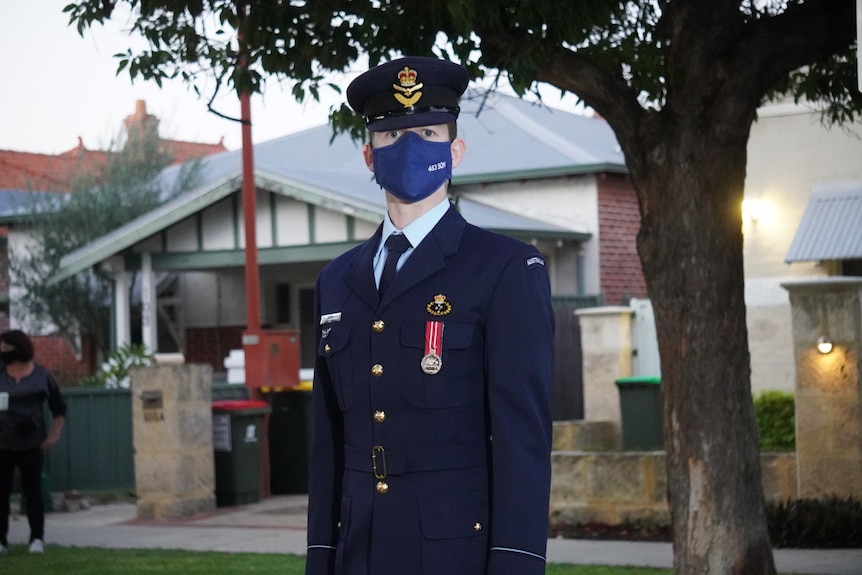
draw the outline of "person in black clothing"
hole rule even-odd
[[[0,333],[0,451],[0,555],[7,551],[11,492],[15,467],[19,469],[30,529],[29,552],[44,553],[44,508],[41,484],[43,457],[59,440],[66,412],[66,405],[57,383],[49,370],[33,361],[34,349],[31,339],[19,329]],[[45,402],[52,414],[51,428],[47,429],[44,414]]]

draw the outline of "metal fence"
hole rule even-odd
[[[50,477],[50,491],[132,489],[135,483],[133,446],[131,390],[125,389],[108,389],[93,387],[67,388],[62,389],[68,407],[67,414],[61,439],[47,457],[45,463],[45,472]]]
[[[68,409],[61,439],[45,459],[45,469],[52,492],[106,490],[134,490],[135,483],[132,413],[132,392],[128,389],[108,389],[97,387],[62,388]],[[249,391],[244,386],[232,385],[213,385],[212,399],[246,399]]]

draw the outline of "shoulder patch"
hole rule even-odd
[[[539,256],[532,256],[527,258],[525,262],[527,269],[532,269],[536,267],[540,267],[545,268],[545,263],[543,258]]]

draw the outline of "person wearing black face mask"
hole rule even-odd
[[[470,78],[462,66],[433,58],[409,57],[382,64],[357,77],[347,89],[348,103],[364,120],[371,136],[363,151],[365,161],[385,195],[388,210],[374,237],[331,262],[318,277],[315,295],[317,353],[313,386],[313,432],[309,487],[307,575],[535,575],[544,574],[550,482],[551,417],[550,412],[554,343],[549,278],[542,256],[533,246],[469,225],[447,199],[449,180],[466,153],[466,143],[456,135],[459,100]]]
[[[44,553],[44,508],[41,484],[43,457],[59,440],[65,417],[66,405],[57,383],[49,370],[33,361],[34,348],[31,339],[19,329],[0,333],[0,360],[3,364],[0,370],[0,555],[7,552],[11,492],[15,467],[19,470],[30,530],[29,553]],[[47,431],[44,417],[44,406],[46,402],[52,414],[51,428]]]

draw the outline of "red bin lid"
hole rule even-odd
[[[269,406],[266,402],[258,400],[220,400],[212,402],[212,408],[215,410],[222,410],[226,411],[235,410],[256,409],[263,408],[269,408]]]

